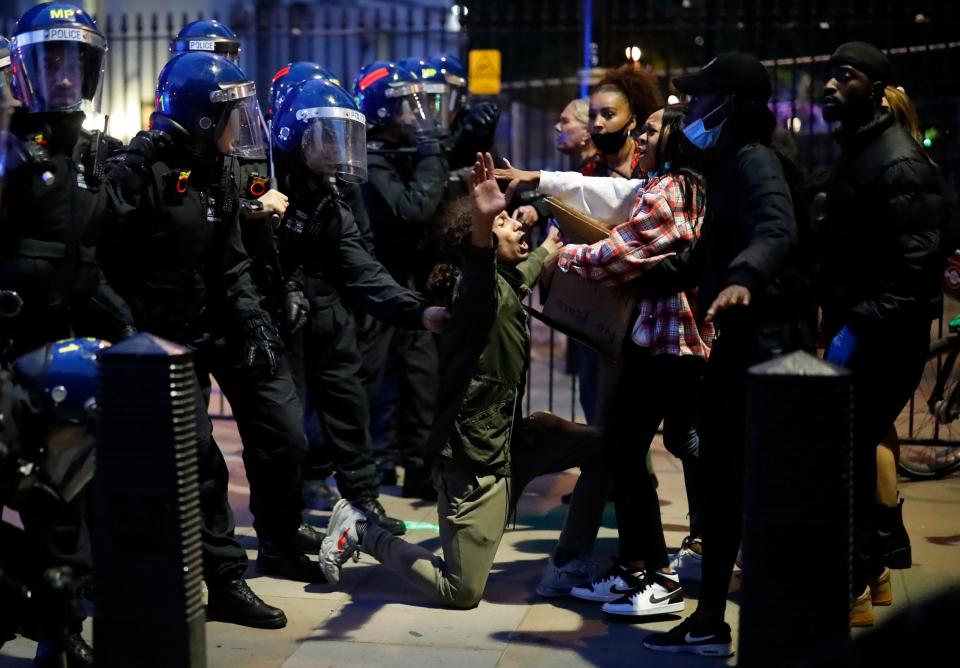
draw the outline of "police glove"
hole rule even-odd
[[[289,285],[285,294],[284,315],[284,324],[288,332],[292,335],[297,333],[306,324],[310,308],[310,304],[303,291],[293,286]]]
[[[443,152],[438,137],[437,131],[430,129],[416,129],[413,134],[417,152],[420,157],[435,156],[442,156]]]
[[[247,368],[254,368],[264,365],[268,368],[271,375],[276,373],[283,350],[283,344],[278,332],[268,317],[264,315],[251,318],[243,323],[245,338],[243,358],[243,365]]]
[[[464,123],[463,129],[476,135],[487,136],[494,134],[500,114],[500,110],[497,104],[493,102],[481,102],[470,109]]]
[[[172,138],[167,133],[157,130],[146,130],[138,133],[130,142],[124,154],[123,163],[129,167],[139,169],[147,169],[163,157],[173,145]]]

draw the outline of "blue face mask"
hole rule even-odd
[[[683,131],[688,140],[695,146],[702,150],[706,150],[716,145],[720,135],[722,128],[726,121],[726,117],[717,125],[709,129],[705,128],[704,121],[708,118],[721,111],[725,110],[725,105],[722,104],[707,114],[703,117],[684,127]]]

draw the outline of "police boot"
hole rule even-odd
[[[311,561],[308,556],[295,546],[285,547],[270,542],[261,540],[259,545],[256,569],[259,574],[310,583],[323,583],[327,581],[317,562]]]
[[[238,578],[230,581],[208,585],[208,602],[206,608],[207,620],[265,629],[279,629],[286,626],[287,619],[283,611],[266,603],[255,594],[243,578]]]
[[[360,498],[362,499],[351,500],[351,504],[366,515],[367,519],[375,523],[395,536],[403,535],[406,531],[406,529],[403,521],[386,515],[386,511],[377,498]]]
[[[303,522],[298,529],[295,536],[295,545],[300,551],[308,553],[319,553],[320,548],[325,535],[310,525]]]

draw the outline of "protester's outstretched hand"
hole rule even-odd
[[[709,308],[705,317],[705,322],[709,323],[713,321],[716,316],[723,312],[735,307],[744,306],[749,306],[751,301],[751,294],[749,289],[744,286],[734,284],[728,286],[723,290],[720,293]]]
[[[536,209],[530,205],[522,205],[514,210],[512,217],[513,218],[521,223],[524,227],[529,228],[536,224],[539,218],[539,215]]]
[[[540,278],[543,285],[548,287],[552,281],[553,276],[557,268],[559,255],[564,243],[560,239],[560,230],[556,227],[550,227],[547,238],[542,242],[541,247],[548,250],[548,254],[542,265]]]
[[[494,170],[493,159],[490,153],[482,154],[478,153],[470,178],[471,194],[473,214],[472,243],[480,247],[489,247],[491,243],[492,228],[495,218],[506,209],[507,202],[511,199],[518,183],[511,182],[506,193],[502,193],[494,176]]]
[[[507,168],[498,168],[494,169],[494,175],[497,180],[512,181],[516,180],[520,185],[535,187],[539,185],[540,175],[540,171],[532,171],[522,170],[515,167],[505,157],[503,160]]]

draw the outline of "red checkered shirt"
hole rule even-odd
[[[625,283],[637,277],[664,259],[688,248],[698,236],[703,217],[703,209],[696,218],[686,211],[680,181],[669,173],[650,180],[633,208],[630,220],[614,228],[607,239],[590,245],[567,245],[560,252],[558,267],[564,271],[573,271],[587,279],[609,285]],[[638,346],[649,348],[652,354],[695,355],[704,357],[708,355],[714,332],[712,324],[696,323],[694,303],[695,294],[681,292],[672,296],[659,298],[641,298],[638,304],[639,312],[631,338]]]

